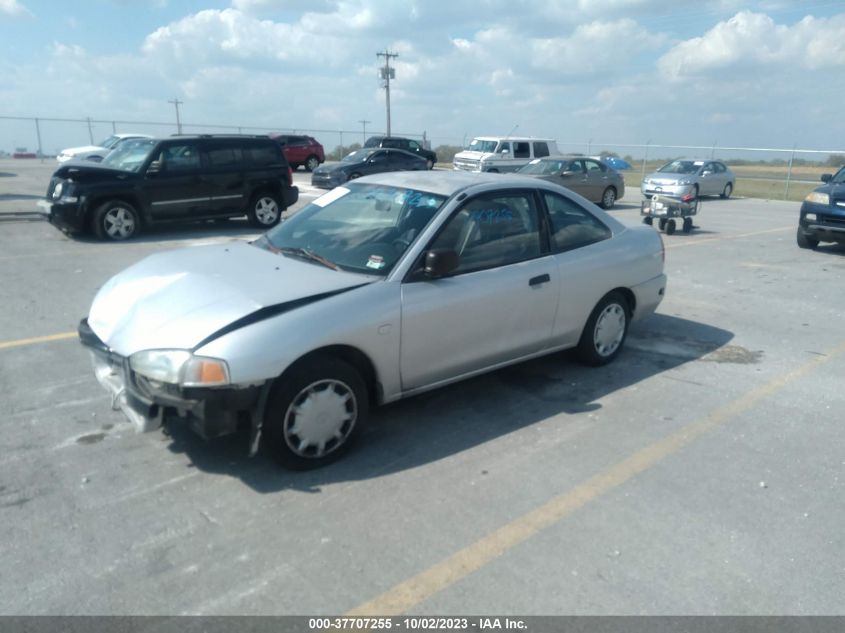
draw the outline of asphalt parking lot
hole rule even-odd
[[[378,409],[355,450],[343,460],[318,472],[285,472],[264,456],[248,459],[246,435],[206,443],[180,426],[140,436],[110,404],[73,332],[100,285],[117,272],[152,252],[255,236],[245,222],[165,227],[123,245],[69,238],[32,213],[53,165],[0,161],[0,533],[0,613],[5,614],[611,614],[845,614],[845,425],[845,291],[845,248],[827,245],[808,252],[795,246],[798,204],[748,199],[706,199],[693,233],[665,236],[668,295],[655,316],[633,327],[622,355],[606,368],[586,368],[559,353]],[[639,192],[631,190],[612,213],[623,222],[639,222]],[[318,195],[299,171],[302,203]]]

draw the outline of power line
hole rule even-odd
[[[179,106],[184,103],[177,98],[175,96],[174,99],[167,102],[175,105],[177,132],[179,134],[183,133],[182,132],[182,128],[180,119]]]

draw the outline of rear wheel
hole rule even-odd
[[[271,391],[264,417],[265,446],[271,450],[278,461],[285,467],[296,470],[307,470],[324,466],[342,456],[350,447],[368,416],[368,405],[366,385],[358,372],[350,364],[331,356],[318,356],[298,363],[281,377]]]
[[[265,192],[255,195],[250,203],[247,215],[251,224],[258,228],[269,228],[276,225],[280,221],[282,209],[276,196],[270,193]]]
[[[630,316],[630,308],[624,296],[619,291],[613,291],[604,297],[596,306],[588,319],[581,336],[577,349],[578,358],[586,364],[596,366],[604,365],[612,361],[620,352],[626,337]]]
[[[427,159],[426,164],[428,170],[432,170],[434,165],[434,161],[430,159]]]
[[[607,187],[602,196],[601,204],[602,208],[606,209],[610,209],[614,206],[616,199],[617,194],[615,188],[611,187]]]
[[[805,249],[814,249],[819,245],[819,241],[809,236],[805,233],[800,226],[797,231],[796,238],[797,243],[800,248]]]
[[[307,171],[311,172],[317,168],[320,164],[319,158],[314,155],[308,157],[305,163],[305,167]]]
[[[660,230],[665,230],[667,221],[665,218],[660,218],[658,222],[658,226]]]
[[[690,217],[686,217],[683,221],[682,230],[685,233],[690,233],[693,227],[693,222],[691,218]]]
[[[138,213],[132,205],[122,200],[111,200],[99,206],[95,211],[93,219],[93,227],[95,235],[101,239],[120,241],[129,239],[138,233],[140,226],[140,219]]]
[[[725,187],[723,191],[720,195],[721,198],[726,199],[730,198],[733,188],[732,182],[731,184],[730,182],[725,185]]]
[[[647,225],[652,226],[653,224],[653,218],[650,216],[647,216],[643,217],[642,222]]]
[[[671,219],[666,222],[665,230],[666,234],[671,235],[675,233],[676,229],[676,223],[674,219]]]

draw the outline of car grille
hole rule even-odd
[[[475,160],[465,159],[455,159],[453,164],[456,169],[467,171],[479,171],[479,161]]]
[[[820,214],[819,219],[820,223],[824,224],[828,224],[836,226],[840,226],[845,227],[845,216],[821,215]]]

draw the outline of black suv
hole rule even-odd
[[[51,223],[65,231],[75,233],[90,229],[101,239],[122,240],[135,236],[143,225],[165,222],[222,218],[246,215],[252,224],[259,228],[269,228],[278,223],[284,210],[298,200],[298,188],[292,185],[292,173],[278,143],[265,136],[218,135],[178,136],[159,139],[140,139],[126,142],[110,153],[98,164],[66,164],[54,173],[48,188],[46,199],[38,204],[45,210]]]
[[[389,148],[400,149],[414,153],[426,160],[428,169],[432,169],[437,160],[436,153],[423,147],[419,142],[411,139],[400,137],[374,136],[367,139],[364,145],[365,148]]]

